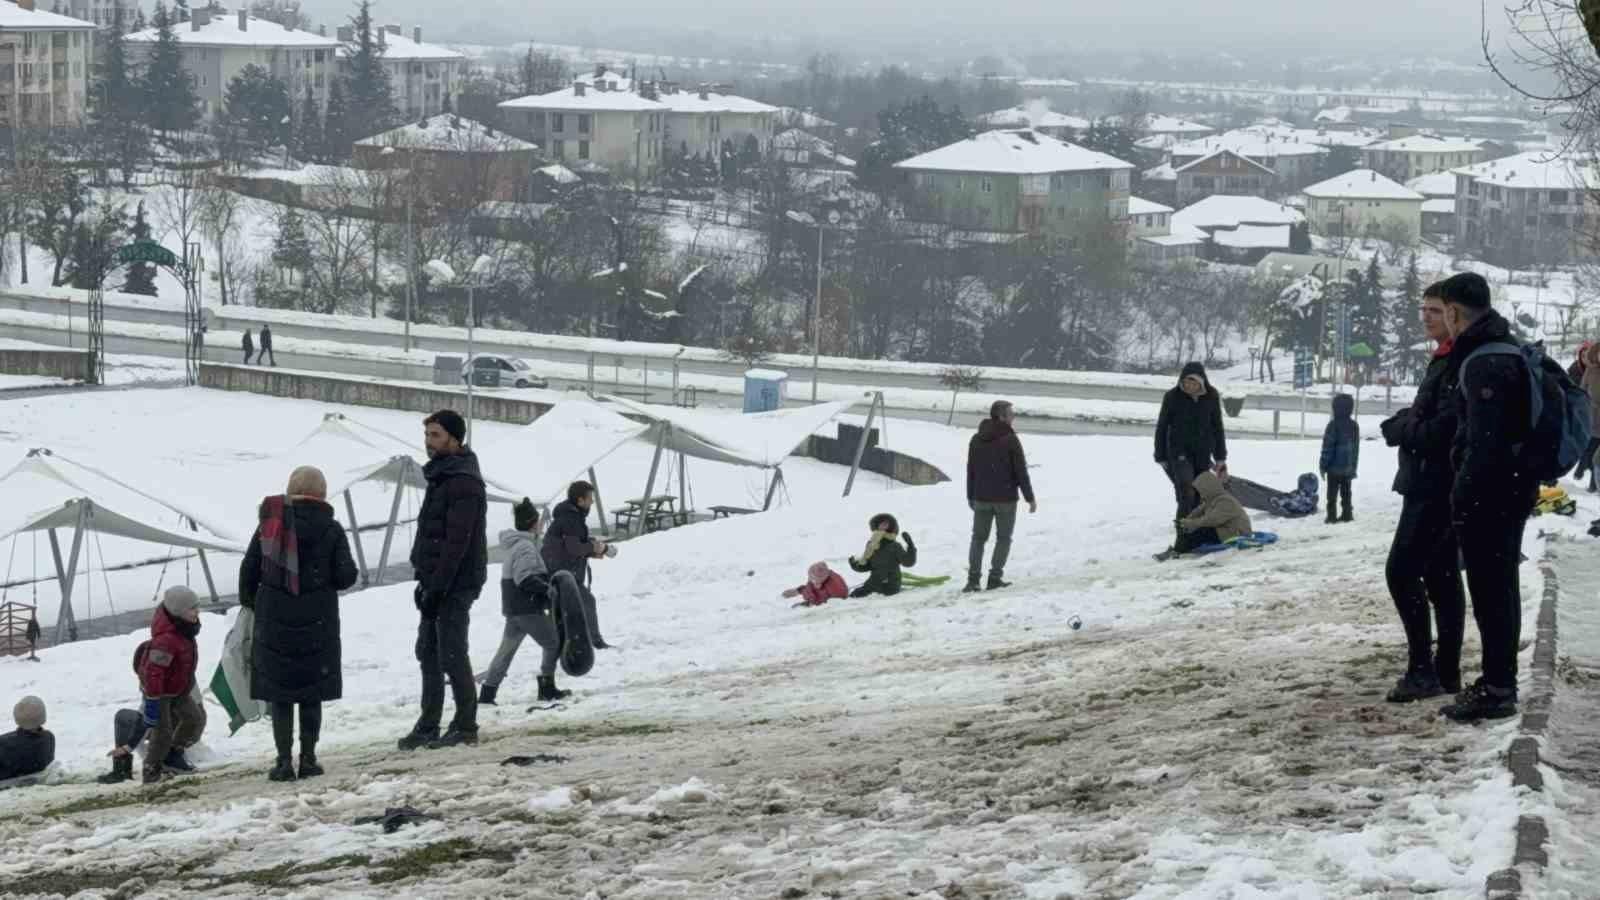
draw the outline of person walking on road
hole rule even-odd
[[[466,423],[454,410],[441,410],[424,419],[426,448],[430,459],[423,470],[427,485],[417,521],[415,539],[410,558],[417,584],[413,598],[420,614],[415,652],[421,669],[421,714],[412,731],[397,743],[402,750],[474,745],[478,742],[477,697],[467,646],[471,604],[478,598],[487,576],[486,495],[478,459],[465,442]],[[455,717],[442,736],[440,730],[447,674],[454,701]]]
[[[985,550],[992,527],[996,533],[986,587],[991,590],[1010,586],[1003,578],[1009,555],[1016,519],[1019,493],[1028,503],[1030,514],[1038,510],[1021,441],[1014,428],[1015,413],[1012,403],[1001,400],[992,405],[989,418],[983,421],[969,443],[966,493],[973,519],[967,581],[963,592],[979,592]]]
[[[1386,565],[1386,582],[1405,633],[1408,651],[1407,669],[1387,695],[1389,703],[1406,703],[1458,692],[1465,617],[1465,598],[1450,504],[1453,475],[1450,453],[1458,422],[1454,399],[1458,391],[1457,371],[1451,360],[1453,342],[1446,324],[1441,282],[1427,287],[1419,311],[1424,331],[1437,345],[1411,406],[1394,414],[1379,426],[1387,444],[1397,448],[1399,462],[1392,489],[1404,499]]]
[[[1163,399],[1155,432],[1154,459],[1162,467],[1173,486],[1176,502],[1176,519],[1183,519],[1199,504],[1199,498],[1193,486],[1194,478],[1199,474],[1214,469],[1225,482],[1227,450],[1220,395],[1209,383],[1204,366],[1199,362],[1189,362],[1181,371],[1178,385],[1167,392]]]
[[[269,702],[277,757],[268,779],[280,782],[323,775],[315,754],[322,722],[322,704],[342,697],[342,676],[339,592],[353,587],[359,575],[346,534],[326,501],[327,485],[322,471],[305,465],[292,472],[285,495],[267,497],[260,506],[258,526],[241,564],[239,580],[240,605],[255,611],[250,692],[253,699]],[[300,734],[298,769],[291,762],[297,706]]]
[[[260,349],[256,360],[257,364],[270,357],[270,366],[276,367],[275,354],[273,350],[272,335],[270,326],[264,324],[261,329],[259,345]]]
[[[251,364],[255,349],[251,331],[248,329],[244,329],[242,335],[241,346],[243,353],[243,364],[247,365]]]
[[[1519,353],[1486,352],[1467,362],[1469,356],[1488,345],[1519,346],[1508,321],[1491,308],[1490,287],[1481,275],[1466,271],[1442,282],[1446,324],[1453,338],[1451,361],[1457,370],[1460,387],[1451,397],[1458,410],[1458,426],[1452,450],[1455,473],[1450,497],[1454,527],[1463,560],[1483,654],[1481,677],[1441,711],[1449,719],[1464,722],[1509,717],[1517,713],[1517,655],[1521,633],[1520,563],[1523,531],[1538,494],[1539,482],[1524,470],[1515,448],[1532,436],[1530,378],[1534,377]]]

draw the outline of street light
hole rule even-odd
[[[818,388],[820,349],[820,312],[823,271],[823,238],[825,226],[809,214],[791,210],[785,214],[790,220],[811,227],[818,228],[818,246],[816,292],[813,307],[813,374],[811,394],[811,402],[815,405],[818,401]],[[827,224],[838,226],[841,219],[839,212],[835,210],[828,213]]]
[[[486,255],[480,255],[473,263],[465,278],[459,278],[453,267],[439,259],[430,260],[423,268],[440,283],[464,285],[467,293],[467,408],[466,418],[468,442],[470,442],[474,408],[473,377],[476,371],[473,361],[474,330],[475,318],[474,289],[479,278],[492,267],[493,261]]]

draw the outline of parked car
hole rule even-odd
[[[548,381],[533,371],[530,365],[522,359],[490,355],[477,355],[462,367],[462,380],[476,385],[524,388],[548,388]]]

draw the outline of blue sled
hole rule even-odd
[[[1199,546],[1190,552],[1194,554],[1209,554],[1222,552],[1230,550],[1259,548],[1274,544],[1278,541],[1278,536],[1274,533],[1258,531],[1246,536],[1237,537],[1222,543]]]

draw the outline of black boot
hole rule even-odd
[[[538,676],[538,700],[543,702],[558,701],[568,697],[572,692],[557,689],[553,675]]]
[[[163,766],[167,771],[180,774],[191,774],[196,771],[195,767],[187,760],[183,750],[175,748],[168,753],[163,762]]]
[[[479,705],[496,706],[496,701],[498,685],[483,684],[480,688],[479,696],[477,701]]]
[[[1386,700],[1391,703],[1405,703],[1428,699],[1444,695],[1446,692],[1437,676],[1431,671],[1410,671],[1400,678],[1386,696]]]
[[[986,582],[986,590],[993,590],[1006,588],[1011,586],[1011,583],[1003,580],[1002,573],[995,571],[991,571]]]
[[[98,777],[97,781],[102,784],[116,784],[133,780],[133,757],[131,753],[127,755],[113,758],[113,764],[110,772]]]
[[[476,746],[479,738],[477,729],[467,731],[451,727],[442,735],[428,742],[425,747],[431,750],[452,748],[463,745]]]
[[[286,756],[279,756],[268,775],[269,780],[275,782],[287,782],[296,780],[296,774],[290,758]]]
[[[399,740],[397,744],[399,750],[409,751],[421,748],[438,738],[439,734],[437,727],[430,729],[414,728],[409,734]]]
[[[318,764],[315,753],[314,748],[303,748],[299,757],[298,770],[297,774],[300,779],[306,779],[320,776],[324,774],[324,769]]]

